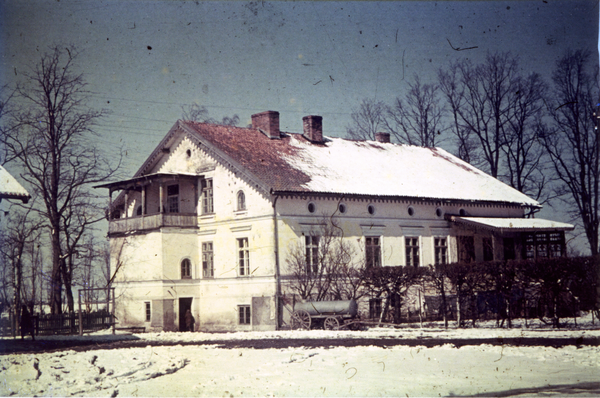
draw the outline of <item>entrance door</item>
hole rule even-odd
[[[189,310],[191,311],[192,298],[180,298],[179,301],[179,330],[182,331],[187,331],[186,327],[185,316],[186,311]]]

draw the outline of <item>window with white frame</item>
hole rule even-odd
[[[380,237],[365,237],[366,268],[381,266],[381,241]]]
[[[202,256],[203,278],[210,278],[214,277],[214,263],[213,242],[202,242]]]
[[[151,320],[151,302],[145,302],[145,320],[146,322],[150,322]]]
[[[238,254],[238,263],[239,267],[238,276],[247,276],[250,274],[249,253],[249,249],[248,238],[237,238]]]
[[[443,237],[434,237],[434,242],[435,264],[447,264],[447,252],[448,248],[447,243],[447,238]]]
[[[307,269],[306,270],[307,274],[318,273],[319,261],[319,246],[320,236],[305,236],[305,245],[306,265]]]
[[[405,240],[406,262],[406,266],[412,266],[417,267],[420,265],[419,260],[419,237],[406,237]]]
[[[209,214],[214,212],[213,189],[213,180],[209,178],[210,179],[202,179],[201,184],[202,210],[203,214]]]
[[[251,309],[250,305],[239,305],[238,307],[239,323],[241,325],[250,325],[251,323]]]
[[[184,279],[191,279],[191,261],[187,258],[182,260],[181,265],[181,278]]]
[[[169,213],[179,213],[179,185],[169,185],[167,188],[167,208]]]

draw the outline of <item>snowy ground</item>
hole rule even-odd
[[[393,396],[510,395],[600,396],[600,347],[525,347],[482,345],[457,348],[452,345],[453,338],[564,337],[600,337],[600,329],[585,326],[576,330],[506,329],[482,328],[444,331],[439,329],[394,329],[378,328],[360,332],[342,331],[290,331],[211,334],[205,333],[150,333],[133,336],[99,334],[80,337],[101,342],[134,337],[149,342],[147,347],[110,350],[68,351],[0,356],[0,395],[39,396],[250,396]],[[162,342],[214,341],[258,339],[299,339],[314,338],[322,341],[323,348],[245,349],[226,349],[211,345],[191,345],[152,346]],[[351,347],[338,347],[333,340],[341,338],[383,338],[387,337],[447,339],[448,343],[433,348],[398,346],[384,348],[371,346]]]

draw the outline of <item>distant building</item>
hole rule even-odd
[[[27,203],[31,197],[30,195],[8,171],[4,167],[0,166],[0,203],[4,199],[13,199],[20,200],[24,203]]]
[[[546,220],[524,217],[541,207],[539,203],[441,149],[391,144],[387,134],[377,134],[377,141],[357,141],[324,137],[321,116],[303,117],[303,133],[280,132],[278,112],[268,111],[252,115],[252,127],[247,128],[177,121],[132,179],[101,185],[109,189],[111,200],[109,235],[112,251],[111,270],[115,275],[113,286],[117,289],[117,316],[122,326],[145,326],[151,330],[183,330],[185,310],[191,309],[200,330],[266,330],[284,327],[289,316],[280,298],[288,297],[286,259],[294,245],[303,245],[308,253],[320,244],[308,236],[317,236],[324,215],[335,215],[346,239],[369,266],[411,265],[420,266],[442,262],[565,255],[564,231],[572,229],[572,225]]]

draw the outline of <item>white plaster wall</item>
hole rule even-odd
[[[194,174],[201,174],[206,170],[214,168],[215,164],[215,160],[209,156],[195,144],[186,137],[178,136],[175,141],[171,143],[168,156],[163,157],[152,169],[151,173],[171,173]],[[188,157],[188,150],[191,152]]]
[[[448,239],[448,260],[455,258],[456,245],[454,236],[473,233],[457,227],[444,219],[444,214],[458,214],[462,208],[471,216],[506,217],[523,217],[523,209],[503,206],[463,205],[411,202],[374,202],[358,199],[344,199],[340,200],[316,198],[303,199],[297,198],[280,198],[277,204],[280,222],[279,227],[280,257],[282,268],[282,274],[286,272],[286,258],[294,246],[303,245],[303,236],[313,228],[317,231],[325,218],[332,217],[343,230],[344,239],[351,244],[356,254],[364,256],[366,236],[381,236],[382,262],[384,266],[406,265],[405,244],[405,237],[419,237],[420,259],[420,266],[433,264],[435,260],[434,237],[444,237]],[[481,237],[476,238],[477,260],[482,260]],[[496,255],[501,254],[501,244],[497,238],[494,242]],[[337,210],[340,202],[346,206],[346,213],[342,214]],[[315,213],[311,214],[308,210],[308,203],[313,203],[316,207]],[[375,214],[369,214],[367,208],[370,204],[375,207]],[[411,217],[407,211],[410,206],[414,210]],[[438,207],[442,212],[441,217],[436,214]]]
[[[162,237],[162,279],[169,280],[181,280],[181,262],[185,259],[190,259],[192,267],[192,279],[199,278],[198,266],[200,259],[198,244],[198,238],[195,230],[189,229],[167,228],[163,228],[161,233]]]
[[[273,297],[275,294],[275,279],[267,277],[254,277],[248,278],[216,278],[212,280],[203,281],[200,287],[199,309],[200,319],[200,328],[207,331],[214,330],[224,331],[243,330],[252,330],[252,325],[239,325],[238,318],[238,305],[251,305],[251,301],[252,297]]]

